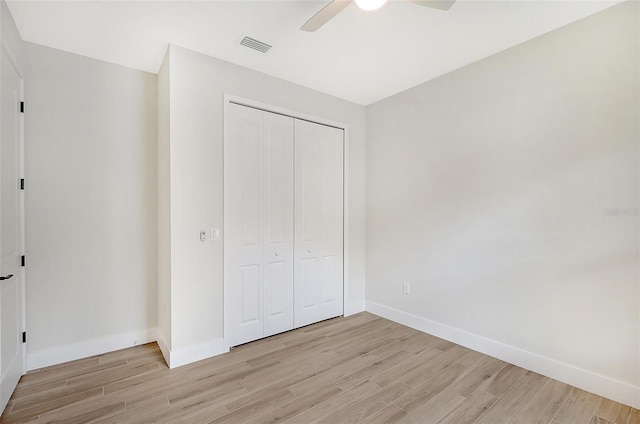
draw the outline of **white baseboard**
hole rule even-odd
[[[174,368],[214,356],[228,352],[224,347],[222,338],[184,348],[171,350],[159,331],[155,328],[141,331],[94,339],[39,351],[27,354],[27,370],[32,370],[114,351],[150,342],[156,341],[169,367]]]
[[[366,311],[393,321],[466,347],[571,385],[607,398],[640,409],[640,388],[566,363],[490,339],[453,327],[373,302],[366,301]]]
[[[170,368],[174,368],[211,357],[228,352],[229,348],[225,348],[223,338],[219,338],[211,341],[178,349],[168,351],[168,356],[163,350],[163,354]]]
[[[170,362],[171,352],[168,344],[164,338],[160,330],[158,329],[156,338],[157,340],[156,341],[159,347],[167,365],[169,366]]]
[[[27,352],[27,370],[32,370],[84,358],[155,341],[156,339],[156,328],[131,332],[74,343],[33,352]]]

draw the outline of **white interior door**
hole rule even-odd
[[[0,412],[4,409],[25,368],[22,342],[24,297],[23,284],[23,274],[20,261],[23,249],[22,214],[22,201],[19,189],[19,182],[21,175],[21,122],[19,104],[21,99],[20,76],[3,47],[0,59],[0,117],[1,121],[0,136],[0,275],[0,347]]]
[[[293,328],[293,119],[230,103],[228,110],[224,155],[224,233],[225,341],[230,347]]]
[[[344,130],[296,119],[295,126],[295,254],[294,262],[295,296],[294,312],[295,328],[343,314],[343,152]]]

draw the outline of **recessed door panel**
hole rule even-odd
[[[261,145],[261,136],[262,126],[260,122],[255,122],[252,120],[248,120],[242,123],[240,137],[238,141],[241,154],[240,160],[237,166],[239,166],[241,186],[240,190],[241,202],[240,206],[241,214],[241,221],[240,226],[242,230],[241,246],[258,246],[260,243],[261,223],[262,225],[260,213],[261,211],[260,199],[262,186],[260,171],[262,170],[261,161],[262,152]]]
[[[320,242],[322,236],[324,177],[322,173],[323,155],[323,147],[322,143],[306,143],[302,144],[298,143],[300,149],[299,156],[300,160],[296,163],[299,177],[301,180],[301,213],[302,225],[298,228],[302,228],[302,238],[305,243],[316,242]]]
[[[338,302],[338,293],[342,291],[340,285],[341,277],[338,268],[338,260],[337,255],[330,255],[322,258],[323,259],[322,264],[323,296],[322,301],[324,305]]]
[[[318,308],[319,295],[322,287],[321,268],[319,258],[315,257],[301,259],[302,277],[295,286],[298,291],[302,301],[301,305],[303,310],[307,311],[313,308]]]
[[[343,168],[342,159],[343,153],[342,140],[336,137],[326,141],[323,145],[324,167],[322,174],[325,190],[324,209],[326,213],[323,220],[325,241],[332,241],[342,244],[343,240],[343,235],[342,231],[343,223],[343,210],[342,206],[343,200]]]
[[[240,266],[241,303],[242,307],[241,319],[240,326],[257,324],[261,321],[262,309],[262,300],[260,295],[261,277],[261,272],[260,265]]]
[[[267,243],[274,244],[286,244],[293,246],[293,123],[291,118],[266,113],[264,117],[265,181],[265,200],[267,205],[265,218],[267,223],[266,236]]]
[[[270,284],[270,290],[265,292],[265,316],[270,319],[278,318],[286,314],[289,308],[285,305],[288,289],[286,286],[286,282],[288,279],[286,275],[287,271],[286,263],[282,262],[270,262],[265,269],[265,283]]]

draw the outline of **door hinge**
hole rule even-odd
[[[21,101],[20,104],[20,112],[23,113],[24,113],[24,101]]]
[[[27,334],[26,332],[22,332],[22,343],[26,343],[27,339]]]
[[[21,180],[20,178],[20,189],[23,190],[24,190],[25,186],[25,181],[23,177]]]
[[[25,267],[25,255],[22,255],[21,258],[21,266],[24,267]]]

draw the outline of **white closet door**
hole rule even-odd
[[[264,337],[292,329],[294,324],[293,313],[293,239],[293,194],[294,124],[292,118],[263,111],[264,119],[263,143],[264,149],[264,207],[263,211],[264,237]]]
[[[262,179],[264,151],[262,143],[263,125],[263,115],[261,111],[232,104],[228,108],[229,115],[227,133],[224,149],[224,266],[225,292],[225,338],[229,345],[233,346],[263,337],[263,262]]]
[[[224,236],[225,322],[225,338],[230,347],[293,328],[293,119],[234,104],[229,104],[224,154]]]
[[[343,314],[343,148],[344,130],[300,120],[295,120],[295,256],[294,260],[295,296],[295,328]]]

